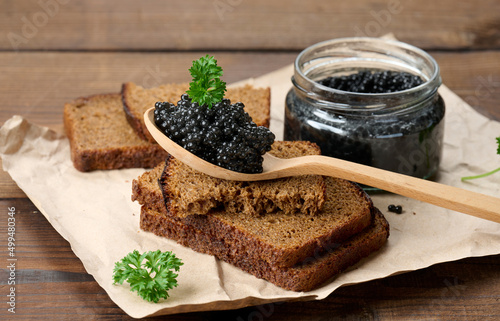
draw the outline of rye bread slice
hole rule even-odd
[[[264,215],[249,215],[243,212],[229,213],[223,210],[213,211],[205,215],[192,215],[185,217],[180,217],[174,212],[167,209],[163,195],[158,183],[164,164],[159,164],[156,168],[145,173],[133,181],[133,187],[132,200],[157,212],[158,214],[212,235],[216,235],[227,241],[239,245],[234,250],[245,252],[250,257],[264,260],[274,266],[289,267],[307,258],[326,251],[333,245],[341,242],[364,229],[371,223],[371,211],[373,207],[371,200],[361,188],[355,184],[344,180],[333,178],[325,178],[326,186],[326,199],[322,210],[313,216],[301,213],[292,215],[286,214],[281,211]]]
[[[219,259],[235,266],[255,276],[266,280],[282,288],[293,291],[310,291],[320,286],[354,264],[378,250],[385,244],[389,234],[389,224],[377,209],[373,207],[373,219],[369,227],[340,244],[329,247],[325,253],[317,253],[290,267],[280,267],[266,261],[258,259],[239,249],[241,247],[234,243],[240,241],[239,239],[229,240],[222,236],[198,229],[193,226],[163,215],[142,205],[141,211],[140,224],[141,229],[176,241],[180,244],[202,253],[213,255]]]
[[[121,100],[121,94],[103,94],[80,98],[64,105],[63,117],[65,131],[70,143],[71,158],[75,168],[84,172],[95,170],[102,170],[126,168],[152,168],[165,159],[168,154],[158,144],[145,141],[139,138],[126,119]]]
[[[156,102],[161,101],[171,102],[175,104],[180,100],[180,96],[186,92],[189,88],[189,83],[175,83],[165,84],[152,88],[145,88],[132,82],[123,83],[121,92],[123,105],[127,118],[130,124],[141,138],[153,142],[155,141],[145,126],[143,115],[146,110],[154,106]],[[249,85],[227,89],[225,97],[231,100],[232,103],[241,102],[245,105],[245,110],[251,117],[254,122],[259,126],[264,126],[269,127],[270,119],[270,88],[255,88]]]
[[[325,187],[323,177],[319,175],[307,175],[271,180],[250,182],[226,180],[212,177],[197,171],[173,157],[169,157],[166,162],[166,166],[160,182],[162,186],[169,210],[176,213],[176,216],[183,217],[190,215],[204,215],[217,208],[222,208],[229,213],[243,212],[248,215],[261,215],[267,213],[272,213],[279,210],[289,214],[302,213],[313,215],[317,213],[323,205],[325,199],[324,194]],[[309,155],[320,155],[320,149],[316,144],[304,141],[275,141],[269,153],[279,158],[288,158]]]

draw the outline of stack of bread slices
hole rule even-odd
[[[141,204],[140,229],[174,240],[196,251],[212,255],[247,272],[288,290],[309,291],[319,287],[345,269],[381,248],[389,236],[388,223],[369,197],[357,184],[337,178],[309,175],[256,182],[238,182],[214,178],[196,171],[169,155],[156,144],[145,128],[142,115],[158,101],[176,102],[187,89],[189,84],[170,84],[148,89],[132,83],[125,83],[120,94],[100,95],[79,99],[64,106],[64,122],[71,148],[71,157],[76,168],[82,171],[137,167],[151,168],[132,182],[132,200]],[[228,90],[227,96],[232,102],[241,101],[256,124],[268,127],[270,114],[270,90],[246,86]],[[318,146],[310,142],[298,141],[291,142],[275,141],[270,154],[284,158],[321,154]]]

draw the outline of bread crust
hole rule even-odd
[[[133,88],[135,84],[129,82],[122,84],[121,96],[123,107],[127,121],[141,139],[152,142],[156,141],[154,139],[145,126],[144,120],[142,116],[137,114],[136,110],[134,110],[130,101],[130,95],[132,94]]]
[[[175,240],[179,243],[196,251],[212,255],[245,271],[255,276],[266,280],[285,289],[293,291],[310,291],[320,286],[343,271],[381,248],[389,236],[389,225],[378,209],[373,208],[373,219],[371,225],[342,243],[331,247],[325,253],[317,253],[290,267],[280,267],[266,261],[256,259],[248,252],[236,250],[238,240],[229,240],[219,235],[215,235],[204,230],[200,230],[189,224],[185,224],[181,221],[166,217],[142,205],[140,224],[142,230],[151,232],[159,236]]]
[[[95,170],[105,170],[127,168],[153,168],[169,154],[156,143],[150,143],[140,140],[128,124],[122,110],[121,95],[117,93],[109,93],[82,97],[64,105],[63,122],[65,131],[70,143],[70,154],[74,167],[78,170],[84,172]],[[104,118],[108,112],[113,115],[112,124],[107,124],[104,119],[99,124],[99,114]],[[113,143],[106,139],[105,135],[113,136]],[[93,140],[94,135],[102,135]]]

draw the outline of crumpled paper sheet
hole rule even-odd
[[[18,116],[12,116],[0,130],[0,153],[4,168],[52,225],[71,245],[74,252],[82,261],[86,269],[105,290],[113,301],[129,315],[136,318],[157,315],[209,310],[234,309],[247,306],[287,300],[322,300],[340,286],[358,283],[427,267],[434,264],[474,256],[481,256],[500,253],[500,224],[484,220],[391,194],[373,195],[374,204],[383,211],[391,226],[390,237],[386,246],[317,290],[305,293],[287,291],[246,273],[211,256],[198,253],[166,239],[139,230],[140,205],[131,201],[131,181],[142,173],[143,169],[112,170],[82,173],[74,169],[70,159],[69,143],[67,138],[53,131],[30,123]],[[459,177],[483,172],[499,167],[494,137],[500,135],[500,123],[488,119],[479,114],[443,85],[440,92],[446,103],[444,156],[441,167],[439,182],[495,196],[500,196],[500,176],[496,175],[470,182],[461,182]],[[129,285],[112,285],[113,264],[134,249],[144,251],[161,249],[174,251],[184,262],[178,277],[179,286],[169,292],[170,298],[155,304],[144,301],[129,289]],[[284,98],[291,85],[290,78],[294,69],[291,65],[258,78],[245,80],[257,86],[270,86],[272,91],[271,129],[276,133],[278,139],[282,138]],[[388,204],[401,204],[405,211],[401,216],[386,211]]]

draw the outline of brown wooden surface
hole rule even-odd
[[[0,18],[3,30],[12,35],[0,38],[0,48],[8,50],[15,49],[78,50],[185,50],[215,48],[228,50],[283,49],[299,50],[313,43],[332,38],[350,36],[379,36],[392,31],[399,39],[426,48],[496,48],[500,47],[499,32],[500,4],[497,0],[451,1],[417,0],[351,1],[298,0],[284,1],[253,0],[175,1],[152,0],[123,2],[119,0],[99,1],[45,0],[40,3],[53,3],[57,5],[41,5],[38,0],[9,0],[3,2]]]
[[[477,110],[489,118],[500,119],[500,1],[379,1],[254,1],[232,0],[202,1],[132,1],[8,0],[0,3],[0,125],[16,113],[35,123],[61,130],[62,104],[79,96],[119,91],[122,82],[131,81],[147,86],[173,81],[188,81],[187,70],[192,60],[206,53],[215,54],[225,71],[225,81],[231,82],[263,74],[292,63],[298,52],[310,44],[331,38],[357,35],[380,36],[390,31],[400,39],[429,51],[439,63],[444,83]],[[168,316],[168,320],[353,320],[363,319],[404,320],[495,320],[500,318],[500,254],[439,264],[425,269],[339,289],[322,301],[286,303],[228,311],[214,311]],[[0,303],[0,319],[29,320],[39,318],[55,320],[82,319],[129,320],[86,271],[67,243],[53,228],[5,172],[0,171],[0,291],[5,301],[7,293],[7,207],[16,207],[17,300],[16,316],[7,313],[7,303]]]

